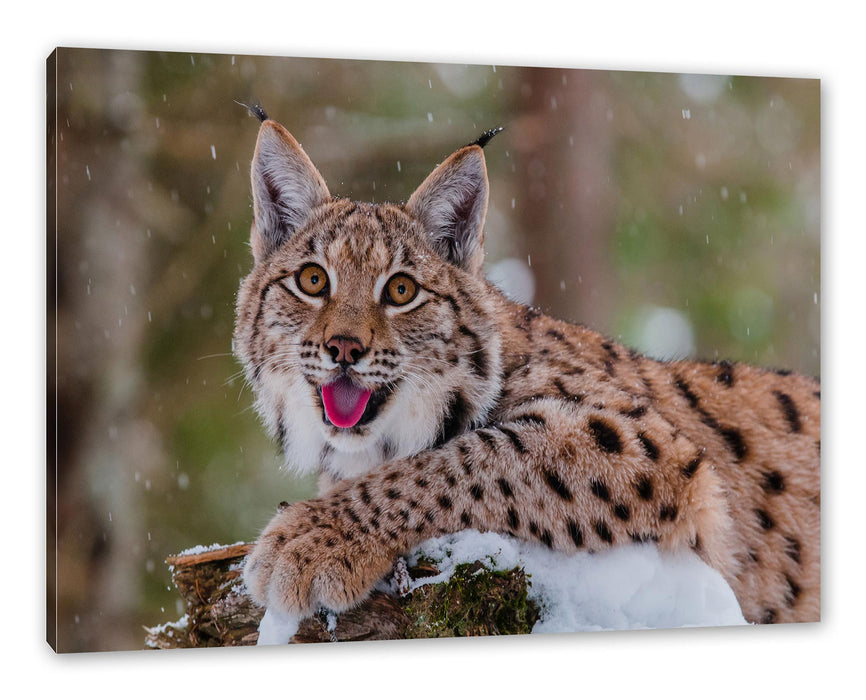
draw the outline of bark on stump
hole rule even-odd
[[[303,643],[522,633],[529,632],[538,616],[538,609],[527,597],[528,582],[522,569],[492,571],[480,561],[459,566],[451,582],[422,584],[406,595],[391,595],[377,590],[358,607],[338,615],[322,613],[303,622],[290,643]],[[166,558],[173,582],[187,605],[187,613],[179,621],[146,628],[146,647],[157,649],[254,645],[258,639],[258,625],[265,611],[253,603],[247,594],[241,578],[243,559],[252,548],[252,544],[237,544]],[[440,573],[433,563],[423,562],[404,571],[411,580],[423,579]]]

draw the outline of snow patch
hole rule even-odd
[[[218,550],[223,548],[246,544],[242,541],[239,541],[232,544],[225,545],[227,544],[214,543],[210,545],[197,545],[181,551],[176,554],[177,557],[184,556],[201,554],[206,552]]]
[[[691,552],[674,553],[662,552],[653,544],[638,544],[618,547],[593,554],[584,552],[568,555],[553,551],[544,546],[493,533],[469,530],[423,542],[409,557],[410,566],[416,564],[420,554],[436,560],[441,574],[414,581],[412,587],[448,580],[458,564],[479,561],[496,569],[505,570],[520,566],[530,578],[529,597],[539,605],[542,615],[533,628],[532,633],[559,633],[589,631],[739,625],[747,624],[732,591],[720,574]]]
[[[299,617],[293,616],[270,609],[267,609],[260,622],[258,630],[259,634],[257,645],[279,645],[288,644],[289,640],[297,633],[301,619]]]
[[[184,614],[176,622],[167,622],[146,628],[150,634],[156,636],[163,633],[170,637],[174,636],[174,630],[184,630],[187,628],[189,621],[188,614]],[[76,617],[76,623],[78,622],[77,615]]]

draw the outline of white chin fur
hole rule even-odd
[[[358,477],[385,462],[381,446],[386,442],[394,449],[391,460],[410,456],[432,445],[435,440],[440,408],[428,396],[422,397],[404,383],[398,388],[373,422],[369,426],[369,434],[363,438],[347,434],[329,442],[336,449],[330,456],[327,472],[338,478]]]
[[[274,376],[262,385],[269,387],[272,391],[264,390],[259,402],[259,409],[276,434],[276,412],[270,408],[282,404],[286,439],[285,466],[299,474],[317,473],[323,469],[336,479],[357,477],[384,463],[383,445],[387,443],[393,451],[391,459],[406,457],[417,453],[435,442],[442,402],[432,401],[429,395],[423,395],[411,384],[402,382],[374,420],[368,425],[365,436],[354,435],[348,431],[335,435],[332,427],[323,422],[321,406],[313,402],[309,384],[301,377],[289,379]],[[323,450],[329,444],[333,449],[322,464]]]

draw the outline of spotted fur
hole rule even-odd
[[[239,291],[235,345],[268,430],[279,443],[288,464],[301,472],[321,472],[319,498],[281,508],[262,534],[243,572],[250,591],[259,604],[307,615],[322,605],[340,611],[360,602],[397,556],[429,537],[470,527],[513,534],[561,551],[595,550],[630,542],[653,542],[668,550],[693,549],[731,584],[747,619],[756,622],[810,621],[819,619],[820,385],[811,378],[732,363],[656,362],[581,326],[568,324],[508,300],[484,278],[482,237],[488,186],[481,144],[475,143],[458,150],[433,171],[406,204],[370,204],[332,198],[322,178],[291,134],[267,118],[261,126],[252,169],[254,217],[250,239],[256,264]],[[372,392],[367,411],[354,428],[336,428],[324,416],[320,388],[342,373]],[[408,275],[417,285],[418,293],[405,307],[389,303],[383,290],[394,274]],[[298,286],[299,269],[314,262],[328,275],[327,293],[311,297]],[[328,347],[333,338],[350,339],[356,351],[351,364],[337,362]]]

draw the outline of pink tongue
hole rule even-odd
[[[325,411],[330,422],[338,428],[346,428],[354,426],[361,419],[372,392],[355,385],[346,376],[342,376],[333,382],[322,387],[322,395]]]

